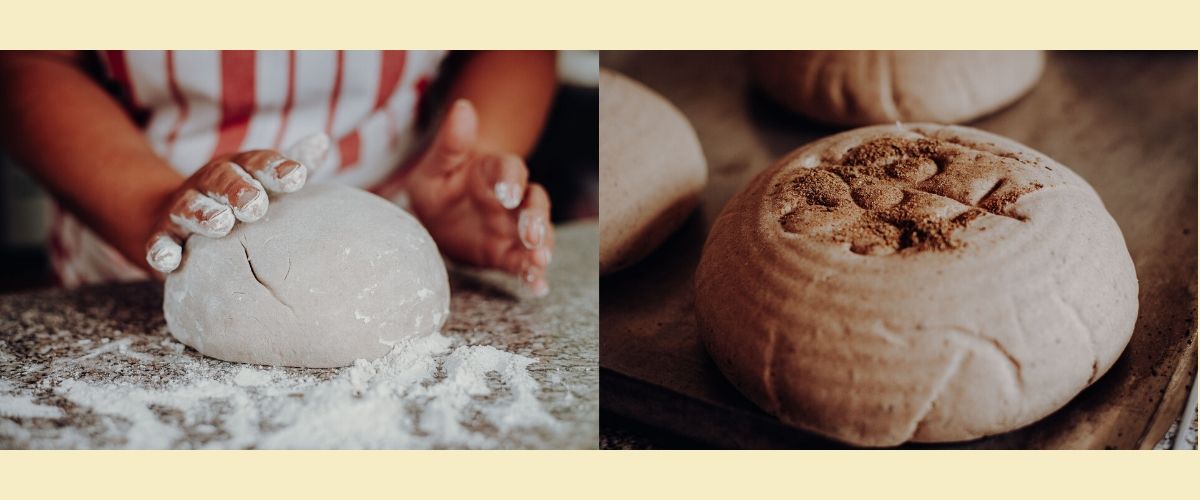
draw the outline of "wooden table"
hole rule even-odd
[[[1058,412],[1025,428],[952,447],[973,448],[1152,448],[1179,416],[1196,369],[1197,53],[1180,53],[1051,53],[1042,79],[1031,93],[1013,106],[968,125],[1009,137],[1043,152],[1078,172],[1097,190],[1124,233],[1140,281],[1139,315],[1129,347],[1109,372]],[[700,209],[660,249],[636,266],[601,280],[601,399],[604,410],[644,425],[716,447],[838,447],[835,443],[785,425],[753,406],[727,383],[698,342],[690,281],[709,225],[726,201],[756,174],[782,155],[814,139],[837,132],[780,110],[748,86],[740,52],[632,53],[603,53],[601,66],[619,70],[663,94],[684,112],[695,127],[709,163],[710,177]]]

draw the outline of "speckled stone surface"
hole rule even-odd
[[[0,296],[0,448],[275,447],[255,440],[273,431],[265,416],[275,402],[314,397],[304,390],[338,377],[355,381],[350,369],[310,369],[249,366],[204,357],[169,337],[161,312],[162,290],[158,283],[137,283],[86,288],[74,291],[52,290]],[[442,333],[459,346],[487,346],[536,360],[526,368],[535,382],[536,406],[554,419],[534,427],[522,427],[521,422],[504,422],[506,415],[479,414],[461,425],[477,435],[469,447],[534,448],[597,448],[599,428],[597,225],[592,221],[558,228],[555,258],[550,271],[552,293],[543,299],[516,298],[514,282],[490,273],[451,272],[451,315]],[[168,394],[176,386],[195,391],[197,377],[223,381],[225,387],[255,389],[220,401],[199,417],[148,401],[145,421],[123,422],[94,408],[125,405],[128,401],[99,401],[87,407],[64,395],[64,387],[79,383],[123,389],[105,394]],[[166,440],[128,439],[128,434],[146,436],[149,423],[172,438]],[[375,443],[350,442],[341,447],[381,447]],[[498,387],[488,398],[504,398],[504,387]],[[354,425],[354,421],[333,422],[328,425]]]

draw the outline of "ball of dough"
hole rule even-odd
[[[683,222],[696,205],[707,179],[707,165],[696,134],[683,114],[664,98],[637,82],[617,73],[602,69],[600,76],[601,96],[599,130],[600,172],[600,273],[606,274],[629,266],[647,255]]]
[[[175,338],[205,355],[224,360],[257,364],[314,367],[345,366],[360,358],[371,359],[387,354],[393,342],[438,331],[448,316],[449,288],[445,266],[431,236],[413,216],[383,199],[357,189],[333,185],[310,185],[298,192],[272,199],[267,215],[255,223],[239,224],[224,238],[189,237],[185,262],[165,279],[164,310],[168,328]]]
[[[1074,172],[1040,153],[1008,139],[967,127],[918,124],[866,127],[828,137],[798,149],[759,175],[723,209],[711,230],[695,275],[696,313],[703,343],[726,377],[757,405],[785,422],[850,444],[874,446],[967,440],[1019,428],[1055,411],[1108,370],[1130,339],[1137,314],[1137,279],[1121,233],[1094,190]]]
[[[785,107],[816,121],[837,125],[862,125],[917,121],[952,123],[965,122],[1003,108],[1030,90],[1040,77],[1045,62],[1041,51],[782,51],[778,52],[752,52],[749,57],[752,76],[762,90]]]

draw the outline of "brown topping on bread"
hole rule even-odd
[[[848,243],[850,251],[866,255],[882,255],[905,251],[942,251],[955,249],[965,245],[957,235],[979,217],[996,216],[1024,220],[1010,209],[1021,196],[1042,188],[1034,166],[1016,158],[998,155],[959,143],[929,138],[880,137],[851,148],[838,158],[828,159],[799,158],[787,167],[791,174],[773,190],[782,228],[787,232],[825,238],[832,243]]]

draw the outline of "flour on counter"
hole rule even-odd
[[[537,446],[529,441],[514,441],[509,431],[522,428],[522,437],[554,433],[560,424],[537,398],[541,388],[527,369],[537,360],[486,346],[459,345],[463,342],[438,334],[397,343],[389,355],[374,361],[358,360],[352,367],[330,370],[310,370],[237,364],[201,357],[163,342],[165,354],[151,355],[134,351],[127,341],[106,342],[80,356],[54,359],[41,375],[41,399],[49,399],[51,404],[41,403],[28,392],[18,393],[17,384],[0,378],[0,438],[17,440],[22,448],[495,448]],[[53,419],[65,417],[63,408],[73,416],[86,415],[89,426],[46,434],[10,419]]]
[[[64,414],[59,408],[40,404],[34,401],[33,396],[18,389],[15,385],[8,381],[0,379],[0,418],[8,417],[31,418],[61,418]]]
[[[538,300],[519,300],[510,277],[497,274],[495,280],[470,273],[452,272],[450,316],[431,318],[442,325],[441,334],[394,345],[394,352],[382,359],[338,369],[306,369],[230,363],[202,356],[170,337],[164,324],[162,285],[150,281],[0,295],[0,449],[141,448],[466,448],[593,449],[599,437],[599,326],[598,225],[594,222],[556,228],[557,254],[549,274],[553,293]]]

